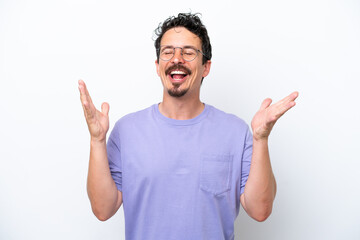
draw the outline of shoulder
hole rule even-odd
[[[133,124],[138,123],[149,121],[149,118],[151,118],[153,109],[155,104],[151,106],[141,110],[127,114],[119,119],[115,124],[114,128],[128,127]]]
[[[227,113],[210,105],[207,106],[210,108],[209,115],[209,119],[211,119],[211,120],[221,124],[222,125],[226,125],[232,127],[248,128],[248,124],[241,118],[233,114],[229,113]]]

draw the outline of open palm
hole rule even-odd
[[[296,104],[295,100],[298,96],[298,92],[293,92],[288,96],[276,103],[271,106],[272,100],[268,98],[263,101],[259,110],[255,115],[252,120],[251,125],[253,131],[253,135],[256,140],[267,139],[273,127],[278,119],[286,112]]]
[[[101,107],[101,112],[95,108],[85,84],[82,80],[79,80],[79,84],[80,98],[84,112],[89,131],[92,139],[95,140],[102,141],[106,140],[106,134],[109,128],[109,118],[108,114],[109,110],[109,103],[103,103]]]

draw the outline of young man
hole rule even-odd
[[[88,179],[88,193],[94,214],[101,220],[106,220],[116,213],[123,202],[125,219],[126,239],[167,239],[204,239],[209,240],[234,239],[234,222],[239,212],[240,202],[248,215],[258,221],[263,221],[270,215],[276,191],[276,185],[270,162],[268,150],[268,137],[275,122],[288,110],[293,106],[299,93],[295,92],[272,106],[271,99],[265,99],[251,122],[253,137],[247,125],[240,119],[201,102],[199,97],[202,80],[208,75],[211,67],[211,46],[205,27],[196,14],[181,14],[166,20],[156,31],[158,37],[155,43],[157,56],[156,69],[164,88],[162,102],[141,111],[130,114],[122,118],[116,123],[106,145],[106,134],[109,128],[109,105],[103,102],[101,112],[95,109],[84,82],[80,80],[79,85],[81,100],[91,137],[90,155]]]

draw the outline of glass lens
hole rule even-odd
[[[173,47],[169,47],[165,46],[160,49],[160,58],[165,61],[167,61],[171,59],[173,57],[174,53],[174,49]]]
[[[196,49],[190,47],[186,47],[184,48],[183,49],[183,53],[182,55],[185,61],[191,61],[195,59],[197,55],[197,53]]]

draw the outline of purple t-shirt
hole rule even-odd
[[[209,240],[234,239],[234,222],[239,212],[240,206],[240,196],[243,192],[249,174],[252,152],[252,136],[248,126],[244,121],[233,115],[225,113],[209,105],[205,105],[203,112],[195,118],[187,120],[176,120],[165,117],[159,111],[157,103],[148,108],[125,116],[116,123],[110,135],[107,145],[108,158],[112,176],[118,188],[122,193],[125,222],[125,235],[127,240]]]

